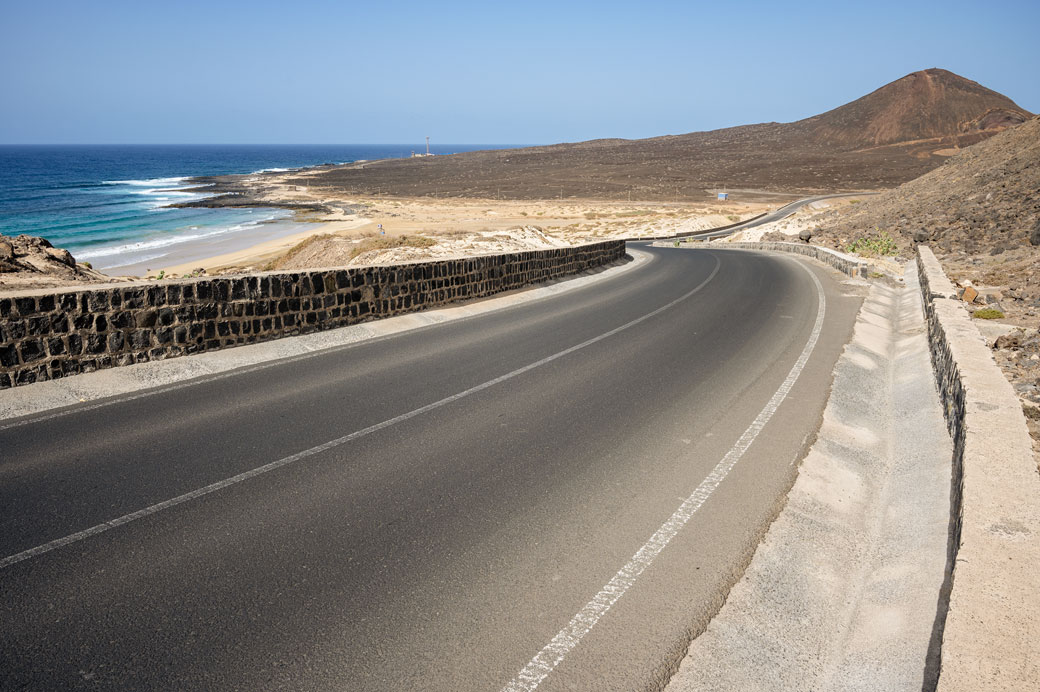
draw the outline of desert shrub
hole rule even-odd
[[[875,237],[865,237],[856,239],[845,248],[847,252],[861,255],[867,257],[893,255],[897,254],[898,249],[895,241],[890,234],[884,231],[879,231]]]
[[[379,236],[366,239],[356,245],[351,251],[350,258],[352,259],[367,251],[390,249],[401,247],[427,248],[437,244],[434,239],[423,236],[400,235],[402,236]]]
[[[992,308],[983,308],[973,312],[972,317],[980,319],[1001,319],[1005,317],[1004,313],[998,309]]]

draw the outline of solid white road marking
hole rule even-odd
[[[0,569],[40,555],[133,521],[149,516],[322,452],[407,420],[489,388],[596,343],[639,324],[682,302],[699,291],[715,277],[721,265],[719,258],[714,256],[715,266],[710,275],[694,288],[664,306],[609,331],[503,375],[453,395],[414,410],[303,451],[134,512],[4,558],[0,562]]]
[[[716,489],[751,445],[795,384],[817,343],[824,320],[826,304],[822,286],[813,272],[799,263],[811,277],[817,290],[818,310],[814,326],[803,351],[780,387],[751,424],[724,457],[669,518],[615,575],[525,667],[503,688],[502,692],[533,692],[600,619],[627,591]]]

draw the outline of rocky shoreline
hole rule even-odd
[[[272,192],[274,174],[242,174],[238,175],[201,176],[188,179],[186,187],[179,189],[189,192],[208,195],[200,199],[174,203],[166,205],[171,208],[241,208],[262,207],[286,209],[294,211],[319,213],[324,214],[333,211],[328,205],[319,202],[303,201],[289,201],[270,198],[268,193]],[[326,169],[334,164],[320,164],[322,165],[299,169],[301,173]]]

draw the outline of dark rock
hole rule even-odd
[[[805,229],[800,232],[798,236],[801,241],[808,243],[813,236],[813,232],[809,229]]]
[[[42,357],[45,355],[43,342],[36,339],[27,339],[21,343],[20,349],[22,362],[27,363]]]
[[[1022,341],[1025,333],[1021,330],[1016,330],[1008,334],[1001,335],[995,340],[993,348],[996,350],[1005,349],[1012,349],[1021,347]]]
[[[0,345],[0,366],[7,367],[12,367],[18,363],[18,357],[14,344],[10,345]]]
[[[1039,220],[1032,230],[1029,236],[1029,241],[1031,245],[1036,246],[1040,246],[1040,222]]]
[[[916,243],[927,243],[930,239],[930,234],[926,230],[920,229],[915,231],[913,235],[913,241]]]

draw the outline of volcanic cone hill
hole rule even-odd
[[[1031,115],[1004,96],[946,70],[931,69],[908,75],[857,100],[826,113],[790,124],[791,129],[799,131],[807,139],[840,149],[853,149],[890,145],[927,145],[914,150],[927,155],[930,145],[965,146],[975,143],[1009,126],[1020,124]]]
[[[1029,113],[1004,96],[945,70],[932,69],[910,74],[840,108],[793,123],[769,123],[638,140],[607,139],[557,145],[374,162],[326,168],[293,181],[316,191],[342,194],[531,199],[566,197],[631,200],[705,199],[713,188],[757,190],[794,194],[887,188],[913,179],[941,164],[947,155],[1030,118]]]

